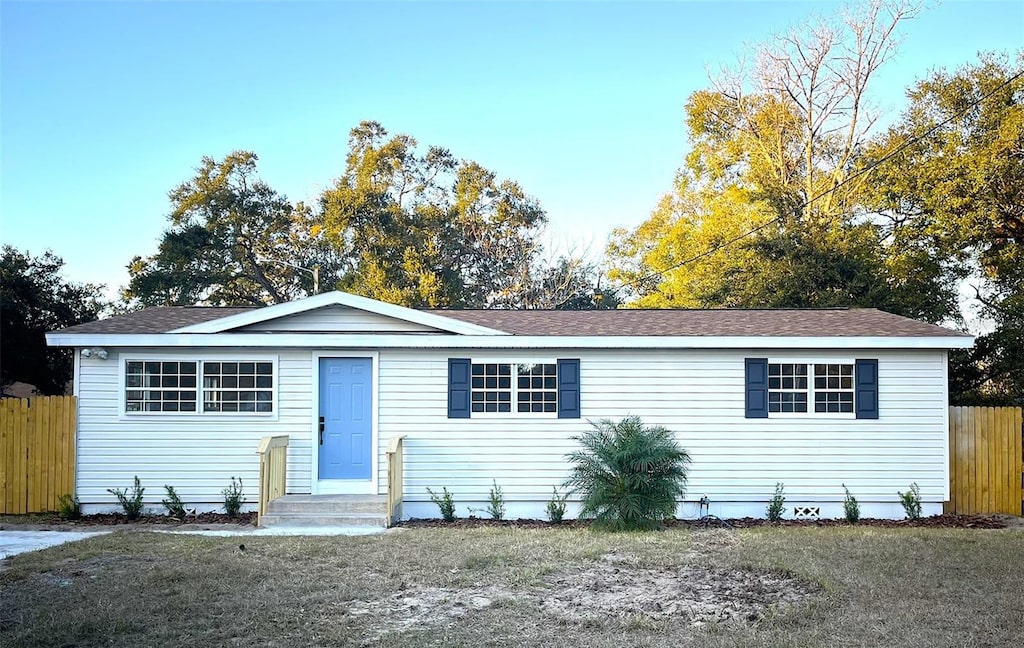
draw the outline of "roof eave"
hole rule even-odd
[[[490,349],[795,349],[940,349],[971,348],[975,339],[971,336],[958,335],[942,336],[672,336],[551,336],[475,335],[394,334],[296,333],[244,333],[84,334],[62,333],[58,331],[45,335],[49,346],[77,347],[94,346],[121,347],[177,347],[219,348],[230,347],[284,348],[340,347],[353,348]]]

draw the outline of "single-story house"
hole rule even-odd
[[[215,510],[232,475],[242,479],[250,503],[256,500],[257,447],[263,436],[288,435],[287,492],[297,494],[386,493],[386,449],[391,438],[404,435],[404,516],[437,517],[426,488],[453,492],[460,516],[470,507],[484,508],[492,483],[503,488],[510,517],[544,517],[544,505],[569,474],[566,455],[592,420],[640,415],[646,424],[668,426],[692,457],[688,493],[677,514],[696,517],[700,498],[708,496],[711,513],[723,517],[762,516],[777,482],[784,483],[789,511],[840,518],[845,484],[860,502],[864,517],[903,517],[897,493],[919,483],[925,515],[938,513],[949,494],[947,352],[973,344],[969,335],[873,309],[512,311],[508,310],[414,310],[336,291],[260,308],[154,307],[49,333],[48,344],[75,348],[74,393],[78,396],[77,493],[87,513],[117,508],[108,488],[129,486],[136,474],[146,488],[147,504],[158,508],[164,484],[173,485],[189,506]]]

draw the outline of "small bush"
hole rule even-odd
[[[109,493],[113,494],[118,500],[123,510],[125,516],[130,520],[134,520],[139,518],[143,511],[143,499],[144,489],[141,485],[138,476],[135,476],[133,486],[130,490],[126,489],[107,489]]]
[[[782,482],[777,482],[774,494],[766,509],[766,517],[771,522],[779,522],[782,518],[786,510],[784,506],[785,499],[784,494],[784,486]]]
[[[502,489],[497,485],[495,480],[489,494],[489,503],[485,510],[492,520],[502,520],[505,514],[506,510]]]
[[[237,479],[232,475],[230,486],[223,489],[222,494],[224,498],[224,509],[228,516],[233,517],[238,515],[245,500],[242,481],[240,478]]]
[[[62,494],[58,496],[58,514],[61,518],[68,519],[77,519],[81,517],[81,508],[79,499],[75,496],[70,494]]]
[[[573,466],[570,478],[565,485],[570,491],[581,494],[581,517],[594,516],[595,525],[613,530],[637,530],[654,528],[663,520],[674,517],[678,502],[685,493],[689,455],[675,440],[675,433],[661,426],[646,427],[639,416],[629,416],[617,422],[607,419],[590,424],[594,428],[574,438],[582,448],[566,456]]]
[[[910,489],[906,492],[898,492],[901,502],[906,514],[907,519],[914,520],[920,519],[921,515],[921,504],[920,489],[916,482],[911,484]]]
[[[186,515],[186,510],[182,501],[175,491],[173,487],[169,485],[164,486],[167,494],[167,498],[161,501],[170,516],[179,519],[184,519]]]
[[[439,496],[428,487],[427,490],[430,496],[431,501],[436,504],[439,508],[442,519],[446,522],[454,522],[455,518],[455,506],[454,499],[451,493],[444,487],[442,496]]]
[[[848,488],[843,484],[845,495],[843,505],[845,517],[848,522],[852,524],[858,524],[860,517],[860,509],[859,504],[854,496],[853,497]]]
[[[567,494],[559,495],[557,488],[553,486],[553,497],[547,502],[546,511],[548,520],[552,523],[557,524],[561,523],[566,511],[566,506]]]

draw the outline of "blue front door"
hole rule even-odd
[[[321,358],[319,368],[320,397],[319,414],[319,479],[371,479],[372,454],[372,360],[368,358]]]

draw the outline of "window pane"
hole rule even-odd
[[[250,374],[250,375],[255,373],[255,363],[251,362],[244,362],[239,364],[239,373],[242,374]]]
[[[256,374],[259,375],[272,376],[272,363],[266,362],[256,363]]]

